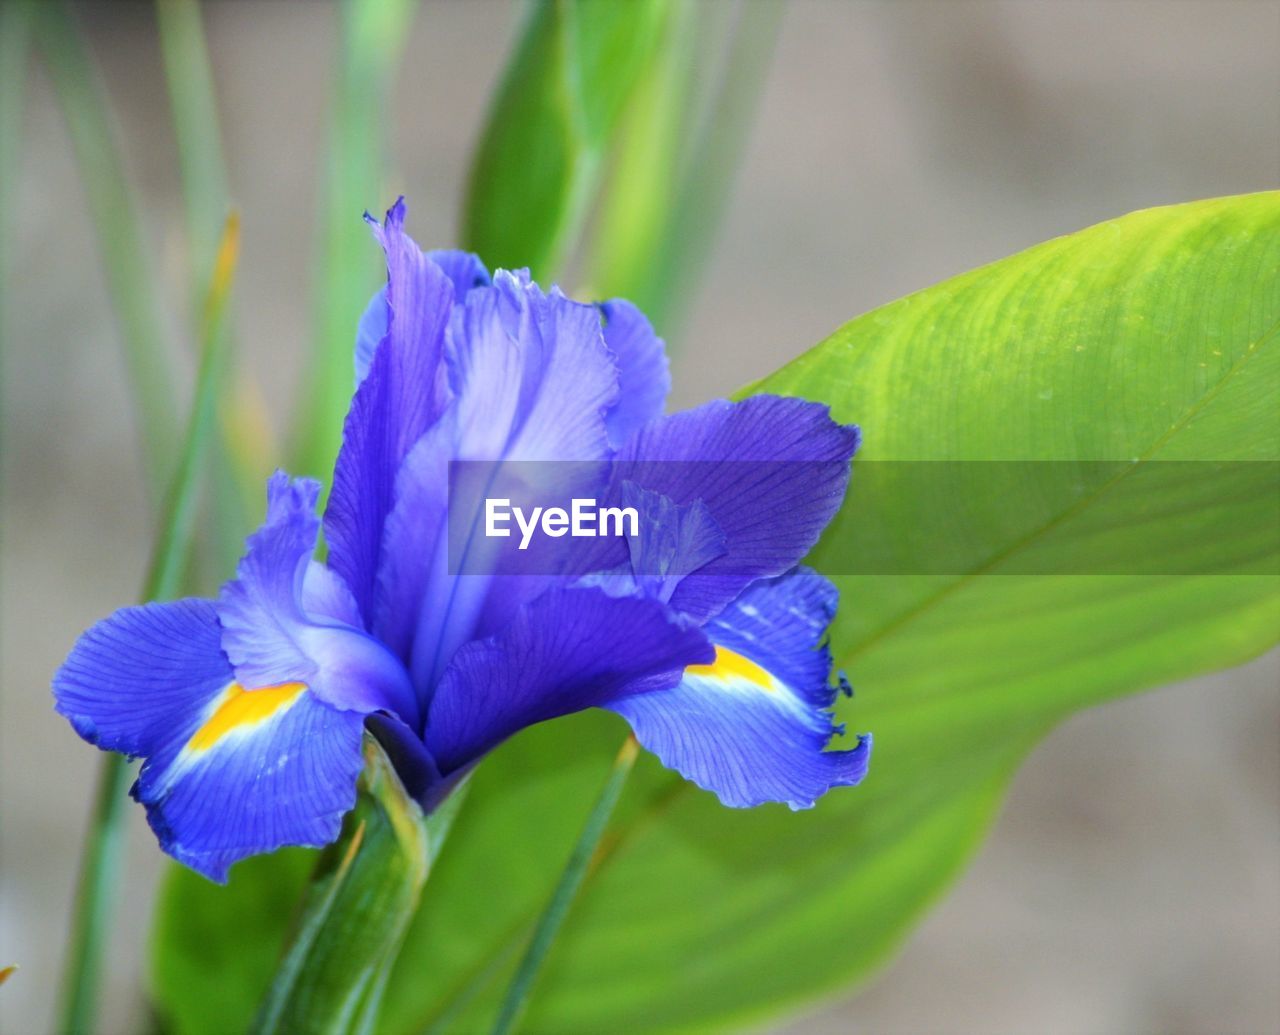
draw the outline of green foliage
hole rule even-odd
[[[838,419],[859,421],[867,434],[846,507],[811,560],[840,583],[844,601],[831,638],[859,693],[839,716],[877,739],[870,777],[860,789],[834,792],[808,814],[772,808],[733,812],[643,757],[596,868],[550,957],[527,1020],[530,1030],[718,1030],[859,981],[884,960],[979,845],[1019,760],[1054,723],[1086,705],[1248,659],[1275,643],[1280,632],[1280,567],[1273,522],[1280,455],[1280,194],[1261,194],[1140,212],[1045,244],[866,314],[754,389],[827,400]],[[614,717],[591,713],[523,733],[483,765],[388,987],[384,1032],[486,1028],[623,729]],[[181,1031],[201,1031],[202,1004],[261,992],[207,965],[183,990],[160,974],[160,995]],[[230,960],[247,947],[237,919],[194,937],[165,911],[157,951],[171,968],[198,951]],[[951,460],[1037,460],[995,469],[1001,492],[975,500]],[[981,532],[953,569],[933,570],[932,553],[954,539],[955,523]],[[945,461],[932,488],[910,461]],[[188,894],[184,909],[210,916],[209,902]]]
[[[522,34],[491,107],[489,118],[472,167],[465,213],[465,244],[493,267],[530,267],[535,278],[545,279],[558,272],[565,253],[573,241],[595,193],[611,137],[627,103],[654,56],[671,5],[665,0],[635,0],[626,4],[583,0],[531,4]]]
[[[293,935],[250,1030],[257,1035],[364,1032],[372,1029],[389,973],[428,874],[430,862],[426,825],[421,809],[406,794],[389,760],[371,735],[365,735],[365,766],[355,807],[345,816],[341,837],[325,851],[304,896]]]
[[[165,1031],[219,1035],[246,1030],[283,954],[291,923],[320,853],[302,849],[286,849],[269,856],[258,856],[236,865],[226,886],[215,885],[195,872],[176,865],[170,866],[157,905],[151,957],[153,1001]]]
[[[358,318],[380,283],[381,261],[359,216],[362,207],[375,214],[386,204],[385,165],[387,116],[395,73],[416,4],[414,0],[344,0],[340,5],[340,47],[331,110],[318,245],[319,258],[315,278],[313,345],[304,408],[296,429],[294,473],[327,479],[340,442],[341,428],[353,387],[352,351]]]
[[[141,211],[128,178],[98,71],[73,17],[63,0],[36,5],[35,38],[66,120],[87,199],[111,298],[120,326],[120,336],[138,416],[145,468],[154,499],[158,502],[169,477],[179,436],[171,358],[164,344],[169,337],[157,289],[158,284],[144,237]]]
[[[776,0],[751,0],[742,4],[681,4],[668,21],[658,57],[647,70],[623,125],[588,256],[589,286],[594,297],[624,296],[638,305],[663,335],[670,336],[692,297],[732,191],[732,185],[766,75],[782,7]]]

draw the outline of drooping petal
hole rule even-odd
[[[858,784],[866,773],[872,739],[864,735],[851,750],[824,751],[834,732],[830,712],[836,691],[829,686],[830,656],[820,641],[834,613],[836,592],[829,582],[812,572],[802,570],[752,586],[703,629],[717,647],[712,664],[689,666],[676,686],[631,694],[609,705],[630,722],[641,744],[694,783],[715,793],[726,806],[747,807],[769,802],[784,802],[794,809],[808,808],[832,787]]]
[[[221,645],[241,686],[258,687],[294,683],[306,684],[324,702],[336,708],[364,713],[385,709],[416,725],[420,712],[406,671],[397,659],[359,625],[346,622],[357,611],[352,594],[339,574],[311,562],[320,521],[314,512],[320,486],[310,480],[291,481],[280,471],[268,483],[268,512],[263,526],[249,538],[236,578],[223,586],[217,602],[217,616],[221,629]],[[307,600],[317,605],[319,611],[307,611]]]
[[[220,633],[213,602],[197,598],[122,608],[83,633],[52,681],[57,711],[69,720],[81,737],[102,748],[137,757],[159,751],[170,730],[184,726],[235,677],[219,643]]]
[[[607,414],[607,423],[610,442],[616,449],[632,434],[662,413],[671,384],[669,365],[662,340],[658,338],[648,320],[636,306],[624,299],[614,299],[598,305],[604,319],[604,339],[617,364],[619,377],[619,393],[617,402]]]
[[[224,880],[229,866],[239,858],[287,845],[322,845],[336,838],[341,817],[354,800],[356,775],[362,763],[360,745],[363,716],[324,705],[300,683],[244,691],[220,646],[221,631],[213,603],[203,600],[185,600],[123,609],[84,633],[53,681],[56,706],[81,736],[100,747],[147,759],[132,793],[145,804],[163,849],[214,880]]]
[[[330,550],[329,563],[351,588],[367,623],[370,618],[382,542],[382,526],[393,505],[396,473],[412,446],[439,417],[449,395],[441,364],[444,335],[456,290],[447,275],[403,232],[404,208],[402,199],[388,212],[385,223],[373,231],[386,252],[388,271],[385,300],[385,333],[354,396],[346,421],[324,522],[325,536]],[[378,330],[377,317],[369,317],[361,332],[370,336]]]
[[[757,395],[740,402],[714,401],[697,408],[656,419],[626,441],[614,466],[612,497],[627,480],[683,505],[702,500],[725,538],[726,552],[681,581],[672,594],[671,606],[699,620],[714,614],[753,581],[782,574],[796,564],[814,544],[842,502],[859,436],[858,428],[833,423],[826,406],[805,400]]]
[[[456,652],[433,699],[427,722],[426,744],[444,776],[464,768],[518,730],[536,723],[590,707],[607,705],[620,693],[645,691],[673,685],[686,665],[709,660],[712,652],[704,636],[655,601],[633,597],[613,598],[594,588],[553,589],[519,611],[508,626],[494,637],[470,642]]]
[[[237,860],[289,845],[321,847],[337,839],[343,814],[355,803],[357,777],[362,765],[363,715],[330,707],[300,685],[245,691],[234,684],[197,715],[195,725],[173,731],[164,748],[145,762],[132,792],[147,808],[148,820],[165,852],[215,881],[224,882],[229,868]]]

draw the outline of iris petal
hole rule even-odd
[[[433,700],[426,735],[427,745],[445,777],[467,766],[518,730],[542,721],[608,703],[617,695],[673,685],[686,665],[709,660],[712,652],[701,632],[685,624],[656,601],[638,598],[611,598],[596,588],[552,590],[521,610],[498,636],[468,643],[456,653]]]
[[[712,616],[756,579],[777,576],[795,566],[814,544],[842,503],[850,472],[850,461],[859,441],[858,428],[833,423],[826,406],[797,399],[757,395],[740,402],[715,401],[692,410],[659,418],[631,437],[620,450],[613,476],[614,493],[627,481],[685,505],[701,499],[725,537],[726,552],[680,582],[671,595],[671,606],[699,620]]]
[[[794,809],[808,808],[832,787],[858,784],[866,774],[871,738],[863,735],[851,750],[824,751],[834,731],[829,710],[836,692],[829,684],[830,658],[820,641],[834,610],[835,589],[816,573],[802,571],[752,586],[704,630],[716,645],[716,659],[710,664],[689,666],[676,686],[627,695],[609,706],[630,722],[641,744],[692,782],[715,793],[726,806],[743,807],[782,801]]]
[[[234,860],[289,844],[321,845],[336,837],[341,815],[354,801],[355,779],[361,765],[362,715],[328,707],[300,684],[266,690],[241,689],[220,644],[221,632],[213,603],[202,600],[186,600],[122,609],[85,632],[53,680],[56,706],[82,736],[103,748],[146,759],[132,794],[147,806],[149,820],[165,851],[215,880],[222,880]]]
[[[351,588],[366,622],[370,620],[381,552],[384,521],[394,505],[395,478],[403,460],[418,439],[440,416],[448,395],[441,364],[445,328],[453,307],[454,285],[436,263],[431,261],[403,230],[404,208],[402,200],[388,212],[385,222],[373,231],[387,253],[386,336],[374,351],[367,375],[360,381],[347,416],[324,522],[330,564]]]
[[[599,305],[604,321],[604,338],[618,368],[620,390],[617,402],[606,415],[610,443],[616,448],[649,421],[661,415],[671,384],[669,366],[663,342],[655,333],[649,321],[637,307],[624,299],[614,299]]]

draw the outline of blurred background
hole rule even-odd
[[[690,405],[772,371],[863,310],[1037,242],[1140,207],[1276,187],[1280,169],[1280,9],[1276,0],[799,2],[788,4],[725,221],[685,320],[666,332],[674,351],[675,406]],[[995,833],[967,875],[911,939],[900,958],[855,1000],[827,1004],[779,1031],[1277,1032],[1280,1020],[1280,658],[1275,652],[1245,667],[1095,710],[1058,729],[1021,771]],[[5,194],[10,211],[3,321],[3,523],[0,720],[0,960],[22,967],[0,992],[0,1029],[19,1035],[48,1033],[79,852],[98,760],[53,712],[47,682],[81,628],[137,595],[152,529],[112,307],[66,125],[44,70],[33,62]],[[237,341],[279,437],[297,402],[310,317],[331,65],[338,45],[336,10],[327,2],[211,2],[204,10],[231,185],[243,222],[243,247],[233,306]],[[385,199],[353,198],[351,217],[405,192],[413,235],[427,247],[454,245],[468,161],[518,20],[510,3],[422,3],[392,92],[390,189]],[[143,198],[143,233],[170,309],[173,353],[190,367],[183,314],[189,288],[178,165],[154,17],[149,5],[97,3],[77,9],[110,96],[129,172]],[[140,986],[151,897],[162,860],[138,808],[131,808],[125,902],[109,955],[106,1032],[139,1032],[147,1021]]]

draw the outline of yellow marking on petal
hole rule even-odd
[[[287,683],[275,686],[247,689],[233,682],[223,694],[210,717],[193,735],[186,745],[187,749],[196,752],[206,751],[233,730],[263,722],[292,704],[307,687],[302,683]]]
[[[720,645],[715,645],[715,658],[712,663],[704,665],[693,665],[686,667],[685,674],[720,679],[741,678],[769,692],[776,692],[773,678],[768,671],[749,659]]]

